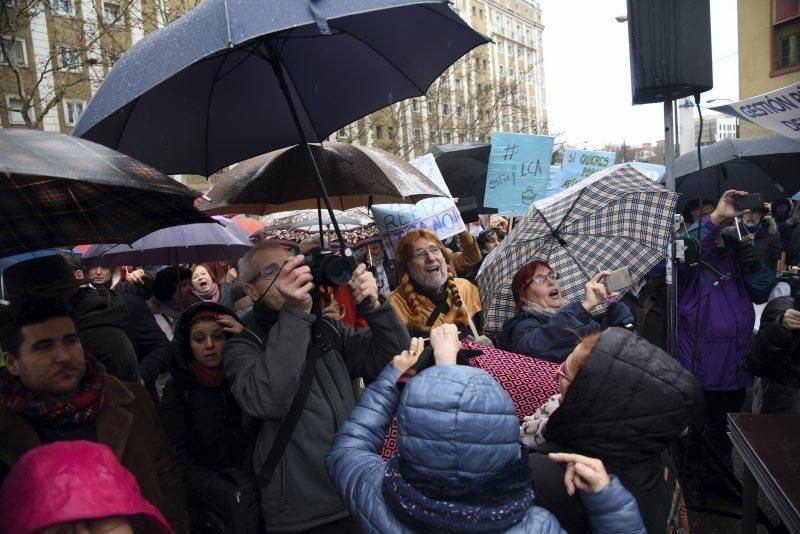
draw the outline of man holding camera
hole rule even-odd
[[[360,313],[367,321],[368,328],[354,330],[338,321],[324,319],[316,325],[312,310],[312,299],[321,269],[311,269],[302,255],[293,258],[275,242],[267,241],[257,245],[240,262],[240,274],[245,290],[254,303],[253,316],[242,333],[227,342],[223,351],[223,362],[233,395],[246,413],[264,422],[256,441],[253,462],[254,472],[261,477],[261,504],[267,530],[274,532],[348,532],[352,526],[346,508],[326,473],[324,461],[336,433],[355,405],[351,382],[352,377],[375,378],[388,363],[411,342],[407,331],[388,302],[380,302],[375,278],[362,264],[355,268],[347,285]],[[312,352],[318,355],[307,395],[285,449],[272,472],[263,467],[282,426],[292,419],[293,401],[306,382],[305,365]],[[317,326],[321,326],[321,340],[312,334]]]
[[[751,371],[762,379],[762,400],[761,413],[767,414],[800,415],[800,310],[792,297],[784,296],[773,299],[763,311],[759,330],[756,338],[754,351],[749,360]]]

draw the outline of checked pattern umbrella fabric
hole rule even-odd
[[[544,260],[559,274],[562,294],[566,302],[582,299],[585,285],[591,275],[599,271],[628,267],[635,283],[665,257],[670,233],[670,224],[677,196],[627,165],[620,165],[597,173],[563,192],[535,203],[508,236],[484,261],[477,278],[485,315],[485,329],[491,333],[500,333],[504,321],[516,314],[510,283],[514,275],[524,265],[535,260]]]

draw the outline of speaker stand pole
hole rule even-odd
[[[677,273],[675,267],[674,232],[672,230],[667,252],[666,263],[667,315],[667,350],[673,357],[677,357]],[[665,185],[668,190],[676,191],[674,172],[675,146],[674,110],[672,96],[667,94],[667,98],[664,102],[664,134]],[[674,224],[670,224],[670,228],[674,228]]]

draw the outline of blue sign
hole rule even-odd
[[[562,189],[563,178],[561,168],[560,166],[551,166],[550,171],[549,178],[547,182],[546,197],[559,193]]]
[[[513,214],[523,216],[534,201],[544,198],[547,193],[547,185],[554,141],[554,137],[500,132],[493,132],[491,138],[491,149],[488,164],[484,205],[498,209],[499,213],[504,215]]]
[[[572,149],[565,149],[561,169],[563,177],[562,189],[565,189],[575,184],[594,173],[614,165],[616,155],[614,152],[594,151],[588,151]]]

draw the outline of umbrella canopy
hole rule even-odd
[[[261,214],[316,207],[320,194],[312,162],[308,157],[304,146],[298,145],[291,148],[275,151],[243,162],[224,174],[207,195],[210,201],[204,199],[199,202],[199,208],[207,214],[238,213]],[[446,195],[426,176],[409,163],[394,155],[379,149],[334,142],[310,146],[317,165],[325,179],[326,188],[334,206],[343,209],[380,203],[415,203],[425,198]]]
[[[676,190],[681,194],[679,210],[689,201],[697,198],[700,193],[703,198],[716,202],[727,189],[737,189],[754,193],[762,193],[767,202],[788,198],[800,190],[800,141],[780,136],[763,136],[743,139],[724,139],[701,149],[703,170],[699,171],[697,155],[694,151],[683,155],[675,161]]]
[[[601,270],[628,267],[635,283],[665,257],[671,218],[677,196],[626,165],[619,165],[598,173],[555,195],[534,203],[526,214],[495,250],[486,257],[477,277],[486,316],[486,329],[495,332],[501,331],[503,322],[516,312],[510,285],[511,279],[523,265],[537,259],[545,260],[560,276],[562,295],[566,301],[581,300],[588,275]]]
[[[232,222],[250,235],[255,233],[264,228],[265,224],[263,221],[243,216],[237,216],[231,219]]]
[[[94,143],[64,135],[36,130],[2,129],[0,133],[0,256],[55,247],[68,247],[75,244],[105,242],[129,243],[159,228],[192,222],[209,221],[192,206],[196,193],[169,177],[129,157]]]
[[[445,69],[470,50],[490,41],[470,28],[448,5],[447,0],[206,0],[178,20],[146,36],[121,57],[91,101],[73,134],[114,147],[171,174],[186,173],[208,176],[226,166],[269,151],[306,141],[321,142],[338,129],[372,112],[411,97],[424,95],[428,87]]]
[[[155,265],[195,264],[209,261],[241,258],[252,246],[247,233],[230,220],[222,217],[215,217],[217,222],[183,225],[159,230],[140,239],[130,245],[94,245],[81,259],[87,267],[102,266],[111,267],[121,265],[131,265],[136,266]]]
[[[476,199],[480,213],[497,213],[496,209],[490,207],[490,211],[482,211],[483,206],[486,182],[486,176],[491,145],[483,143],[471,142],[462,142],[464,143],[433,146],[429,152],[434,155],[436,162],[453,197],[458,198],[464,198],[471,197]]]

